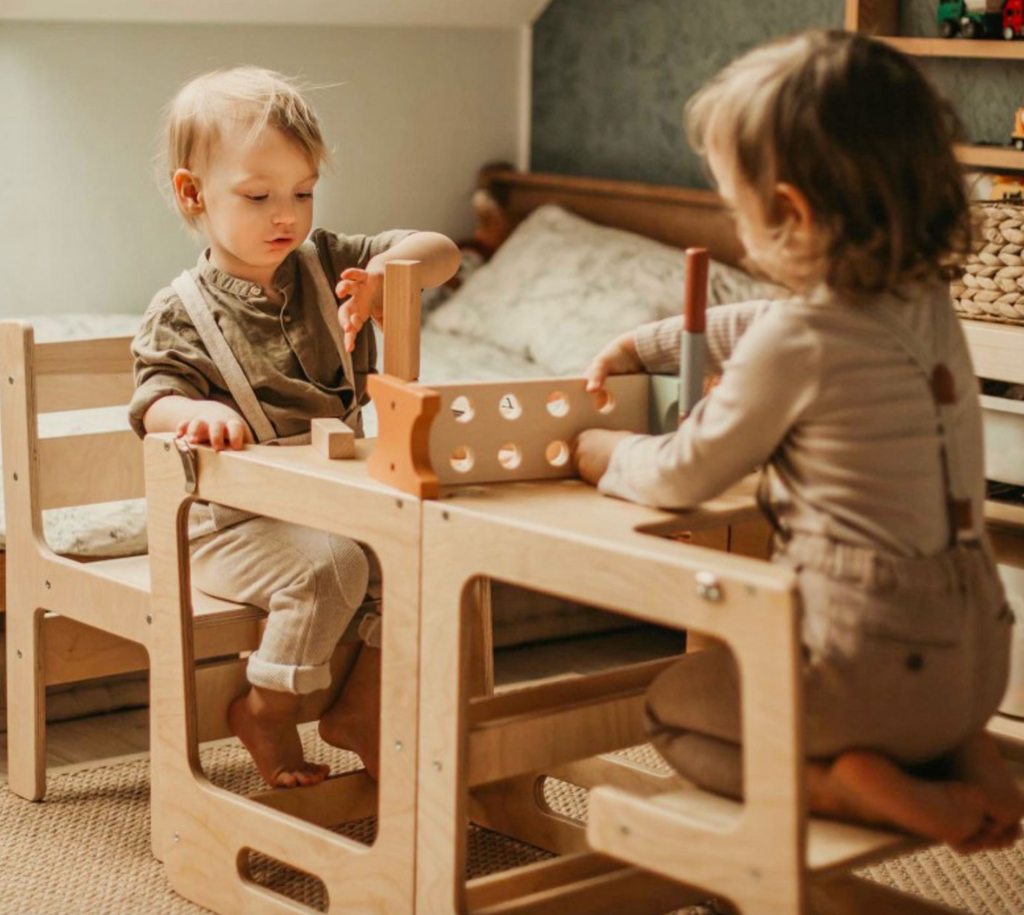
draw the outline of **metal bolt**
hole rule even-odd
[[[435,760],[432,764],[435,771],[440,772],[443,768],[441,761]]]
[[[45,588],[49,591],[52,587],[51,583],[49,580],[45,581]]]
[[[17,482],[19,478],[17,472],[16,472],[14,473],[13,474],[13,479],[16,483]]]
[[[712,573],[704,571],[697,573],[695,578],[696,584],[696,593],[700,597],[711,602],[720,602],[723,597],[721,586],[716,576]]]
[[[21,649],[17,649],[16,653],[17,657],[17,658],[21,659],[23,657],[23,653]]]
[[[180,841],[180,837],[178,833],[174,833],[173,839],[174,843],[179,843]]]
[[[396,752],[401,752],[403,749],[403,745],[401,741],[396,741],[394,745],[394,748]]]
[[[148,615],[147,614],[146,619],[147,624],[152,624],[153,619],[152,615]]]

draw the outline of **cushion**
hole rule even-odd
[[[581,374],[595,354],[614,337],[647,322],[681,313],[686,263],[681,250],[626,231],[596,225],[552,203],[539,208],[522,222],[488,264],[478,269],[456,293],[428,317],[427,328],[486,342],[537,364],[540,374]],[[709,271],[709,305],[775,296],[777,289],[713,260]]]

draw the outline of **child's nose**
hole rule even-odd
[[[276,224],[287,225],[292,224],[296,222],[296,213],[292,208],[286,206],[278,209],[273,216],[273,220]]]

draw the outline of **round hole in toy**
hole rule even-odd
[[[475,417],[475,408],[472,400],[467,396],[463,395],[459,395],[451,403],[450,408],[452,415],[457,422],[464,423],[468,423]]]
[[[592,401],[595,410],[604,415],[608,415],[614,411],[616,404],[615,400],[612,394],[605,389],[600,389],[592,394]]]
[[[522,406],[515,394],[507,393],[501,396],[499,400],[499,411],[502,417],[508,420],[517,420],[522,414]]]
[[[473,452],[468,446],[460,445],[455,448],[451,454],[450,463],[452,467],[456,472],[463,473],[467,473],[473,468],[475,460]]]
[[[554,391],[548,395],[546,406],[550,415],[557,418],[564,417],[569,413],[570,405],[568,398],[562,391]]]
[[[513,443],[505,443],[499,448],[498,455],[498,459],[501,466],[507,470],[515,470],[522,464],[522,453],[520,447]]]
[[[545,450],[545,458],[551,466],[558,468],[564,467],[568,464],[570,457],[570,449],[566,442],[558,440],[550,442]]]

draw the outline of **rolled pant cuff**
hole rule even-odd
[[[331,670],[329,664],[314,666],[299,666],[279,664],[265,661],[259,657],[258,653],[253,653],[249,658],[247,666],[247,679],[251,685],[266,689],[295,694],[308,694],[331,686]]]

